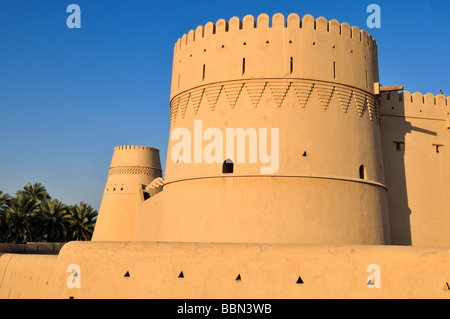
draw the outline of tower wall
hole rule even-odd
[[[135,222],[136,206],[139,200],[139,195],[142,193],[143,185],[148,185],[154,179],[162,176],[161,165],[159,155],[159,150],[151,147],[141,146],[120,146],[115,147],[109,171],[108,179],[105,187],[97,221],[92,240],[97,241],[108,241],[133,240],[135,232]]]
[[[449,173],[448,166],[450,159],[450,98],[443,95],[424,94],[417,92],[412,94],[408,91],[400,92],[383,93],[381,97],[382,114],[381,118],[384,165],[386,170],[386,185],[389,189],[388,194],[389,213],[393,244],[402,245],[429,246],[450,246],[450,234],[447,230],[450,220],[447,201]]]
[[[237,141],[234,146],[233,174],[222,174],[222,168],[227,156],[224,146],[223,158],[210,164],[192,154],[189,164],[172,157],[172,150],[181,141],[170,138],[166,165],[164,190],[160,195],[161,212],[158,239],[172,241],[255,242],[286,243],[328,243],[383,244],[389,241],[388,234],[386,196],[382,163],[379,124],[379,101],[373,93],[373,83],[378,82],[377,50],[375,42],[367,33],[349,25],[307,15],[301,20],[293,13],[285,20],[281,14],[274,15],[271,24],[269,17],[263,13],[256,19],[248,15],[241,21],[237,18],[210,23],[183,36],[175,45],[171,100],[171,136],[177,128],[185,128],[191,135],[191,146],[202,139],[202,134],[209,128],[218,128],[225,138],[226,129],[230,128],[279,129],[279,139],[272,142],[270,133],[267,146],[270,154],[272,143],[278,143],[279,159],[278,168],[269,174],[261,174],[261,167],[267,166],[260,155],[253,163],[250,157],[250,138],[246,140],[246,159],[239,163]],[[202,149],[211,141],[204,139]],[[260,150],[262,145],[252,144]],[[201,121],[201,131],[197,124]]]

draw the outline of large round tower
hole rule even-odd
[[[379,80],[376,42],[367,33],[347,24],[306,15],[301,19],[294,13],[286,18],[280,13],[271,18],[263,13],[255,19],[251,16],[209,23],[187,33],[175,44],[170,106],[171,110],[171,131],[166,166],[164,190],[160,194],[161,210],[158,240],[166,241],[273,243],[368,244],[384,244],[389,242],[388,235],[386,193],[382,163],[379,120],[379,101],[374,93],[374,86]]]
[[[135,226],[135,218],[136,206],[139,200],[139,196],[143,194],[143,188],[156,178],[162,176],[161,164],[158,149],[146,146],[120,146],[115,147],[103,196],[92,240],[97,241],[129,241],[134,240]]]

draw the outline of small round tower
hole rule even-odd
[[[149,184],[156,178],[162,176],[161,164],[158,149],[145,146],[119,146],[115,147],[103,196],[92,240],[97,241],[128,241],[134,239],[136,205],[142,192],[144,186]]]

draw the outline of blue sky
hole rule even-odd
[[[169,136],[169,102],[173,47],[179,37],[200,25],[237,16],[282,13],[286,16],[294,11],[301,17],[306,13],[348,23],[367,30],[377,41],[379,51],[380,77],[382,85],[404,85],[407,91],[438,94],[442,88],[446,96],[450,95],[450,21],[450,1],[359,1],[295,0],[219,1],[193,0],[189,1],[99,0],[0,0],[0,190],[13,194],[27,183],[41,182],[54,197],[70,205],[84,200],[98,210],[114,147],[120,145],[146,145],[159,148],[164,166]],[[69,29],[66,24],[67,6],[73,2],[81,7],[81,29]],[[366,26],[367,6],[373,3],[381,7],[381,29],[370,29]]]

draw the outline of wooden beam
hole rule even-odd
[[[403,86],[399,85],[397,86],[380,86],[380,92],[396,91],[403,90],[404,88]]]

